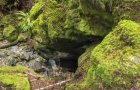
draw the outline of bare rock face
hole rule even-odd
[[[37,61],[46,60],[44,59],[35,52],[34,53],[33,49],[30,49],[26,47],[28,46],[20,45],[15,45],[17,46],[12,46],[8,48],[2,49],[0,51],[1,51],[0,56],[1,56],[1,60],[3,60],[3,63],[6,65],[10,65],[14,66],[18,64],[22,64],[25,65],[23,64],[27,65],[28,62],[32,60],[36,61],[37,58],[39,60]]]
[[[35,71],[40,72],[48,72],[47,69],[48,71],[48,67],[53,67],[54,65],[55,64],[50,64],[46,65],[45,63],[47,60],[42,57],[36,52],[32,49],[27,47],[26,45],[21,45],[23,44],[20,45],[12,46],[8,48],[2,49],[0,51],[0,66],[8,65],[10,66],[23,65],[32,69]],[[50,68],[50,71],[53,71],[53,68]]]

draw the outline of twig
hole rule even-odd
[[[70,81],[71,81],[71,79],[67,79],[69,80],[62,81],[48,86],[37,89],[35,90],[42,90],[51,88],[55,86],[60,86]]]

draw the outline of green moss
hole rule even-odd
[[[91,71],[92,67],[90,70],[91,64],[90,58],[91,54],[91,53],[93,49],[94,48],[96,48],[94,47],[98,45],[97,44],[90,46],[86,47],[86,51],[78,58],[78,67],[75,74],[74,79],[77,79],[75,81],[79,82],[83,81],[85,77],[87,72],[90,72],[92,74],[92,69]],[[66,90],[83,90],[83,86],[84,87],[86,83],[83,83],[79,85],[80,84],[72,84],[74,83],[70,84],[72,83],[66,85]],[[89,76],[87,79],[91,80],[92,75],[90,75]]]
[[[123,19],[132,20],[138,22],[140,22],[140,19],[137,17],[140,17],[140,10],[139,12],[140,9],[140,5],[139,7],[140,1],[138,0],[127,0],[129,1],[122,0],[121,3],[116,6],[113,10],[113,14],[116,20],[116,22],[120,20],[125,20]]]
[[[12,89],[21,90],[30,90],[30,86],[27,76],[23,74],[25,70],[26,71],[32,71],[22,66],[17,66],[13,67],[9,66],[3,66],[1,67],[0,68],[0,83],[1,83],[6,87],[11,87]]]
[[[1,18],[0,21],[1,19],[0,25],[4,25],[5,26],[9,24],[10,23],[11,23],[12,18],[10,21],[11,16],[10,18],[10,15],[3,16],[5,15],[1,14]]]
[[[91,53],[93,49],[93,47],[94,49],[97,44],[94,45],[90,46],[86,49],[86,50],[78,59],[78,67],[76,73],[76,75],[80,75],[79,74],[83,76],[81,77],[85,76],[85,75],[88,71],[89,67],[90,68],[91,65],[90,62],[91,64],[90,59]]]
[[[80,17],[78,8],[73,8],[75,9],[71,9],[67,11],[66,19],[64,24],[65,34],[64,34],[66,38],[68,38],[74,40],[78,39],[80,35],[81,36],[82,36],[81,33],[83,32],[79,31],[78,30],[78,24],[80,21],[81,20]]]
[[[116,88],[120,90],[121,89],[127,89],[133,86],[140,87],[136,84],[140,82],[139,79],[140,65],[139,61],[140,53],[140,38],[139,33],[140,35],[139,29],[140,31],[140,25],[139,25],[136,23],[128,20],[124,20],[120,22],[119,23],[110,34],[106,36],[102,43],[97,46],[93,51],[91,57],[93,72],[93,76],[90,71],[90,73],[88,73],[87,78],[85,82],[88,85],[95,85],[98,89],[101,84],[103,88],[107,88],[107,89],[111,88],[114,89]],[[137,79],[137,81],[132,83],[133,79]],[[94,77],[93,79],[91,78],[89,81],[88,77],[92,77],[92,76]]]
[[[111,30],[112,26],[114,26],[114,18],[112,14],[111,15],[112,11],[112,10],[118,0],[117,1],[109,0],[110,1],[106,0],[89,0],[91,1],[84,0],[80,0],[80,4],[82,11],[83,14],[88,16],[85,16],[85,20],[87,21],[89,26],[92,28],[91,31],[94,34],[92,35],[98,34],[96,35],[104,36],[108,34]],[[86,24],[85,26],[87,26]],[[83,21],[82,22],[83,24]],[[101,33],[102,32],[104,33]]]
[[[94,25],[91,26],[88,21],[87,21],[83,19],[81,19],[81,20],[78,24],[78,30],[81,31],[81,32],[86,34],[87,35],[92,35],[99,36],[103,36],[109,33],[109,30],[103,29],[102,26]]]
[[[7,25],[12,25],[16,27],[18,24],[16,24],[20,21],[17,19],[17,15],[13,12],[13,13],[6,15],[8,14],[4,14],[0,15],[1,18],[0,19],[1,20],[0,25],[4,26],[5,27],[9,26]]]
[[[17,40],[16,39],[18,34],[14,26],[16,26],[16,24],[15,23],[19,21],[17,20],[15,20],[15,16],[13,14],[7,15],[6,15],[1,12],[0,13],[0,22],[1,20],[0,25],[0,40],[8,39],[6,40],[11,41]],[[8,29],[10,30],[5,30]],[[11,27],[11,31],[10,29]],[[15,33],[14,31],[15,29]]]
[[[18,36],[18,32],[14,26],[10,25],[4,29],[3,34],[5,38],[9,41],[15,41],[16,40]]]
[[[43,27],[39,27],[39,26],[35,28],[32,30],[33,36],[33,38],[34,42],[33,40],[34,46],[34,48],[37,49],[43,47],[48,44],[49,39],[48,41],[46,31],[43,31],[45,30],[41,28]]]
[[[140,38],[139,33],[140,35],[139,29],[140,31],[140,25],[132,21],[128,20],[122,20],[124,21],[120,21],[117,26],[113,29],[113,31],[108,34],[101,43],[92,50],[91,56],[89,61],[90,63],[85,81],[81,82],[77,82],[76,84],[71,84],[67,86],[67,89],[70,90],[83,90],[87,89],[98,90],[102,89],[109,90],[107,89],[116,90],[125,90],[129,89],[133,87],[139,87],[140,85],[140,77],[139,79],[140,71]]]
[[[39,26],[44,27],[45,31],[47,29],[46,24],[47,23],[45,14],[40,14],[37,19],[37,22]]]
[[[44,2],[39,2],[35,4],[30,11],[30,18],[36,19],[37,17],[41,12],[44,5]]]
[[[46,8],[46,11],[49,11],[44,14],[49,18],[47,18],[48,28],[48,36],[52,39],[53,39],[64,34],[64,29],[63,29],[65,17],[65,12],[66,12],[65,8],[66,10],[65,6],[57,6],[57,7],[53,5],[49,5],[50,7],[51,8]]]
[[[0,74],[0,77],[1,81],[0,82],[3,84],[5,85],[3,86],[10,87],[13,89],[20,90],[30,90],[30,86],[28,80],[28,78],[24,75],[20,74],[14,75],[5,74],[4,72],[4,74]]]
[[[81,42],[83,42],[78,39],[85,41],[89,38],[86,38],[90,35],[91,36],[97,35],[95,36],[102,36],[106,35],[111,29],[112,27],[113,26],[108,24],[107,24],[105,28],[102,24],[101,18],[99,22],[100,23],[94,23],[97,22],[95,20],[98,15],[94,16],[96,18],[94,19],[91,18],[90,22],[89,20],[86,16],[82,11],[81,7],[79,5],[78,1],[69,0],[67,1],[46,0],[48,1],[42,0],[44,1],[38,1],[38,3],[39,3],[43,2],[44,4],[44,5],[41,10],[42,11],[37,11],[38,15],[37,13],[35,20],[34,18],[32,22],[33,26],[32,31],[33,31],[33,33],[36,28],[37,27],[41,28],[40,32],[44,31],[46,34],[46,38],[47,40],[52,42],[53,43],[59,39],[65,39],[64,40],[68,39],[70,41]],[[38,36],[41,34],[34,33],[34,42],[35,46],[37,46],[41,44],[42,43],[38,43],[39,41],[35,39],[41,39],[41,36]],[[110,16],[106,17],[106,16],[102,15],[102,17],[104,16],[104,21],[108,20],[108,21],[112,20],[112,16],[110,20]],[[36,9],[33,9],[39,6],[34,5],[36,6],[33,6],[30,12],[34,11]],[[93,22],[91,21],[95,21],[96,22]],[[42,40],[44,41],[46,39]],[[64,42],[62,40],[60,41]],[[36,4],[38,5],[40,4]],[[112,22],[110,23],[112,24]],[[44,35],[42,36],[44,37]],[[31,15],[32,17],[32,14]]]
[[[56,0],[53,1],[49,0],[47,1],[43,1],[45,5],[43,9],[43,12],[39,13],[38,17],[33,22],[32,20],[33,25],[32,34],[33,32],[34,43],[34,47],[36,48],[40,48],[37,46],[45,47],[43,46],[48,45],[48,41],[52,41],[56,39],[59,36],[63,36],[64,32],[63,31],[64,29],[63,28],[64,24],[63,26],[64,21],[63,21],[65,13],[65,9],[64,11],[65,8],[62,7],[65,7],[61,5],[57,5],[54,1]]]
[[[13,89],[11,90],[30,90],[31,88],[30,87],[30,83],[29,83],[27,75],[25,75],[25,72],[31,73],[35,75],[37,77],[43,77],[37,74],[33,71],[32,70],[27,68],[23,66],[18,65],[20,66],[18,66],[12,66],[14,67],[10,66],[1,66],[0,69],[0,83],[5,87],[9,87]]]

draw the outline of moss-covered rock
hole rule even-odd
[[[131,20],[135,21],[139,23],[140,21],[140,17],[139,19],[140,15],[140,0],[121,0],[120,4],[119,4],[115,7],[114,7],[113,11],[113,15],[115,18],[116,22],[123,19]]]
[[[89,0],[91,1],[84,0],[80,0],[80,4],[82,9],[82,11],[85,16],[86,20],[87,20],[89,25],[90,25],[90,27],[94,28],[93,31],[96,32],[94,31],[98,32],[97,34],[97,36],[99,32],[100,34],[102,30],[103,32],[102,36],[103,35],[105,35],[111,31],[112,26],[117,23],[121,20],[125,19],[134,21],[139,22],[140,22],[140,19],[137,17],[140,17],[139,10],[140,12],[140,0],[114,0],[116,1],[112,0]],[[86,24],[85,27],[87,26]]]
[[[12,25],[16,27],[18,24],[16,24],[20,21],[16,18],[19,17],[15,14],[14,10],[13,13],[9,14],[11,15],[3,14],[2,13],[0,20],[1,20],[0,25],[6,27],[9,25]]]
[[[114,26],[114,16],[112,15],[112,11],[113,7],[117,4],[119,0],[114,1],[112,0],[89,0],[91,1],[84,0],[80,0],[80,7],[81,5],[82,12],[85,16],[85,20],[88,22],[89,26],[93,28],[92,31],[95,35],[99,35],[104,36],[108,34],[112,29],[112,26]]]
[[[43,28],[38,26],[36,27],[32,30],[33,38],[34,48],[36,49],[45,48],[49,41],[47,37],[47,35],[45,31],[46,30],[41,29]]]
[[[129,89],[133,87],[140,87],[140,77],[139,79],[140,71],[140,38],[139,33],[140,35],[139,29],[140,31],[140,25],[134,22],[127,20],[123,20],[122,22],[121,20],[111,33],[108,34],[102,42],[101,44],[100,44],[92,51],[91,58],[92,65],[88,71],[87,76],[85,79],[85,80],[80,86],[81,88],[86,87],[91,88],[95,88],[95,90],[103,88],[104,89],[111,89],[124,90]]]
[[[97,24],[98,25],[92,25],[91,22],[87,21],[89,20],[81,19],[79,23],[78,22],[78,26],[77,29],[86,35],[91,35],[100,36],[104,36],[109,33],[109,32],[111,29],[112,28],[108,29],[108,30],[101,26]]]
[[[20,21],[17,19],[17,16],[15,14],[12,13],[10,15],[4,14],[0,12],[0,20],[1,22],[0,22],[0,32],[3,33],[3,36],[7,39],[8,38],[9,41],[12,41],[15,40],[17,37],[16,35],[19,35],[17,34],[19,32],[14,28],[17,27],[18,24],[17,24]],[[10,35],[12,31],[13,32],[15,30],[14,34],[15,33],[14,35],[11,36],[11,37],[10,36],[9,37],[7,35]],[[6,30],[6,29],[9,29],[9,30]],[[10,28],[11,28],[11,31]],[[8,33],[6,34],[6,33]],[[11,40],[10,39],[11,38]],[[16,35],[15,34],[16,34]],[[2,36],[2,35],[1,35]],[[13,37],[12,37],[13,36]],[[9,38],[10,37],[10,38]],[[13,39],[14,38],[14,39]]]
[[[59,1],[53,0],[55,1],[49,0],[46,1],[44,0],[41,1],[38,1],[32,8],[30,12],[30,17],[36,16],[34,17],[36,18],[32,18],[32,22],[33,26],[32,30],[33,34],[33,38],[35,42],[34,44],[36,48],[36,46],[40,46],[41,43],[40,44],[36,42],[38,37],[43,39],[41,40],[39,41],[41,42],[43,40],[43,43],[45,41],[44,36],[46,36],[47,43],[45,44],[48,46],[54,46],[51,44],[56,44],[57,40],[61,40],[57,45],[60,46],[58,44],[67,41],[65,40],[69,41],[68,43],[74,43],[73,45],[76,43],[81,43],[81,42],[89,40],[88,36],[103,36],[106,34],[106,30],[103,28],[97,29],[96,26],[97,27],[100,25],[92,26],[90,25],[87,20],[80,15],[81,9],[78,3],[78,1],[69,0],[67,1]],[[39,10],[37,9],[36,11],[35,7],[41,7],[43,8]],[[36,33],[33,32],[37,30],[35,29],[38,28],[38,32]],[[43,30],[43,35],[41,35],[38,33],[40,32],[42,32]],[[42,5],[39,3],[43,3],[43,6],[39,6]],[[71,44],[69,44],[69,46],[67,47],[71,47]],[[99,31],[102,31],[102,33],[99,33]],[[57,47],[52,47],[55,48],[59,48]],[[108,34],[108,31],[107,32]]]
[[[4,29],[3,32],[4,37],[9,41],[13,41],[17,39],[18,35],[18,31],[17,30],[14,26],[10,25]]]
[[[1,66],[0,69],[0,83],[5,87],[9,87],[13,90],[30,90],[30,85],[28,79],[28,77],[23,73],[27,72],[34,73],[33,71],[25,67],[21,66],[13,66],[15,67],[7,66]]]
[[[139,88],[140,86],[140,77],[139,79],[140,73],[140,38],[139,33],[140,35],[139,29],[140,31],[140,25],[132,21],[128,20],[122,20],[124,21],[120,21],[113,31],[108,34],[101,43],[93,49],[90,59],[90,67],[88,67],[86,79],[82,83],[78,82],[77,84],[71,84],[67,86],[67,89],[70,90],[83,90],[87,89],[98,90],[102,89],[107,90],[109,89],[114,90],[124,90],[134,88]]]

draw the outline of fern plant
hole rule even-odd
[[[19,15],[18,19],[21,20],[21,23],[19,23],[19,28],[23,31],[21,32],[25,32],[30,31],[31,27],[32,27],[30,17],[29,19],[29,14],[22,11],[18,11],[17,15],[18,14]]]

